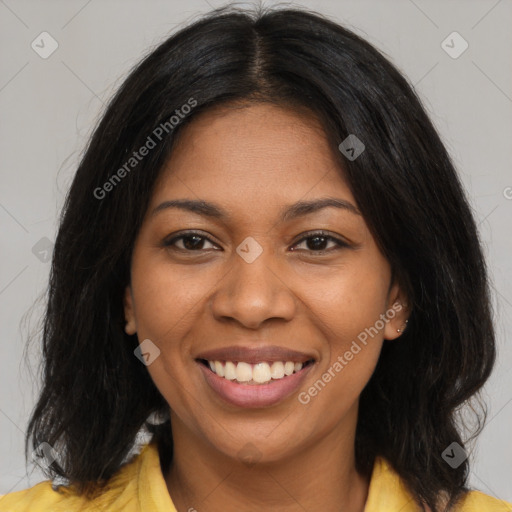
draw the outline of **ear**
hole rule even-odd
[[[128,285],[125,290],[124,301],[124,313],[126,322],[125,327],[125,332],[131,336],[137,332],[135,316],[135,312],[133,302],[133,297],[131,289],[131,286]]]
[[[384,332],[384,339],[389,340],[393,340],[401,336],[407,326],[407,323],[410,312],[408,304],[408,299],[401,288],[398,283],[395,282],[391,288],[388,298],[388,302],[385,315],[388,320],[385,325]]]

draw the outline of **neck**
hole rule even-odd
[[[303,512],[307,510],[321,510],[325,512],[363,512],[368,492],[369,478],[359,474],[355,468],[354,440],[355,430],[348,432],[342,426],[286,458],[275,461],[266,461],[249,464],[226,455],[191,433],[177,418],[173,416],[172,421],[175,448],[171,465],[165,477],[168,489],[178,512],[188,512],[194,510],[207,510],[211,512],[222,512],[247,509],[249,503],[254,510],[260,509],[272,512]]]

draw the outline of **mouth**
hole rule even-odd
[[[260,347],[255,348],[235,347],[211,350],[198,355],[195,360],[209,388],[225,402],[238,407],[250,408],[267,407],[278,403],[295,393],[318,360],[311,354],[307,354],[274,346]]]
[[[296,361],[262,361],[254,364],[244,361],[225,361],[201,359],[195,360],[219,377],[238,384],[247,385],[263,385],[286,378],[301,371],[302,369],[314,364],[314,359],[309,359],[304,362]]]

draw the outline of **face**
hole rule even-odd
[[[208,110],[183,129],[171,157],[159,178],[134,247],[131,266],[131,282],[125,294],[126,333],[135,333],[149,355],[147,368],[157,388],[169,404],[175,439],[180,432],[228,457],[237,458],[254,449],[261,460],[274,461],[313,445],[329,435],[351,436],[355,429],[359,396],[374,371],[384,339],[393,340],[405,323],[405,300],[397,283],[392,283],[390,266],[379,250],[360,212],[320,124],[313,117],[265,104],[253,104],[245,107]],[[196,207],[176,206],[175,200],[197,201]],[[325,199],[333,200],[330,206],[310,206]]]

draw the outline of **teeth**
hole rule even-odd
[[[236,367],[233,362],[229,361],[227,361],[225,365],[225,372],[224,377],[229,380],[235,380],[237,377],[236,371]]]
[[[294,371],[294,367],[295,367],[294,363],[290,361],[287,361],[284,366],[284,372],[286,376],[287,376],[291,375]]]
[[[252,372],[253,376],[253,380],[258,383],[270,382],[271,376],[270,368],[269,364],[265,362],[260,362],[262,363],[257,363],[254,367]]]
[[[284,371],[284,364],[279,361],[275,361],[270,368],[271,377],[274,379],[279,379],[283,378],[285,374]]]
[[[247,382],[251,380],[253,375],[252,368],[250,364],[244,362],[240,362],[237,364],[236,371],[236,380],[240,382]],[[218,374],[220,376],[224,376],[219,374]]]
[[[223,377],[224,377],[224,368],[221,362],[220,361],[216,361],[214,362],[215,368],[215,373],[220,376]]]
[[[251,364],[244,362],[237,363],[230,361],[222,362],[217,360],[208,362],[210,369],[219,376],[232,381],[236,381],[241,383],[262,384],[270,382],[272,379],[277,380],[283,378],[301,370],[305,364],[299,362],[285,361],[287,362],[277,361],[272,363],[262,362]]]

